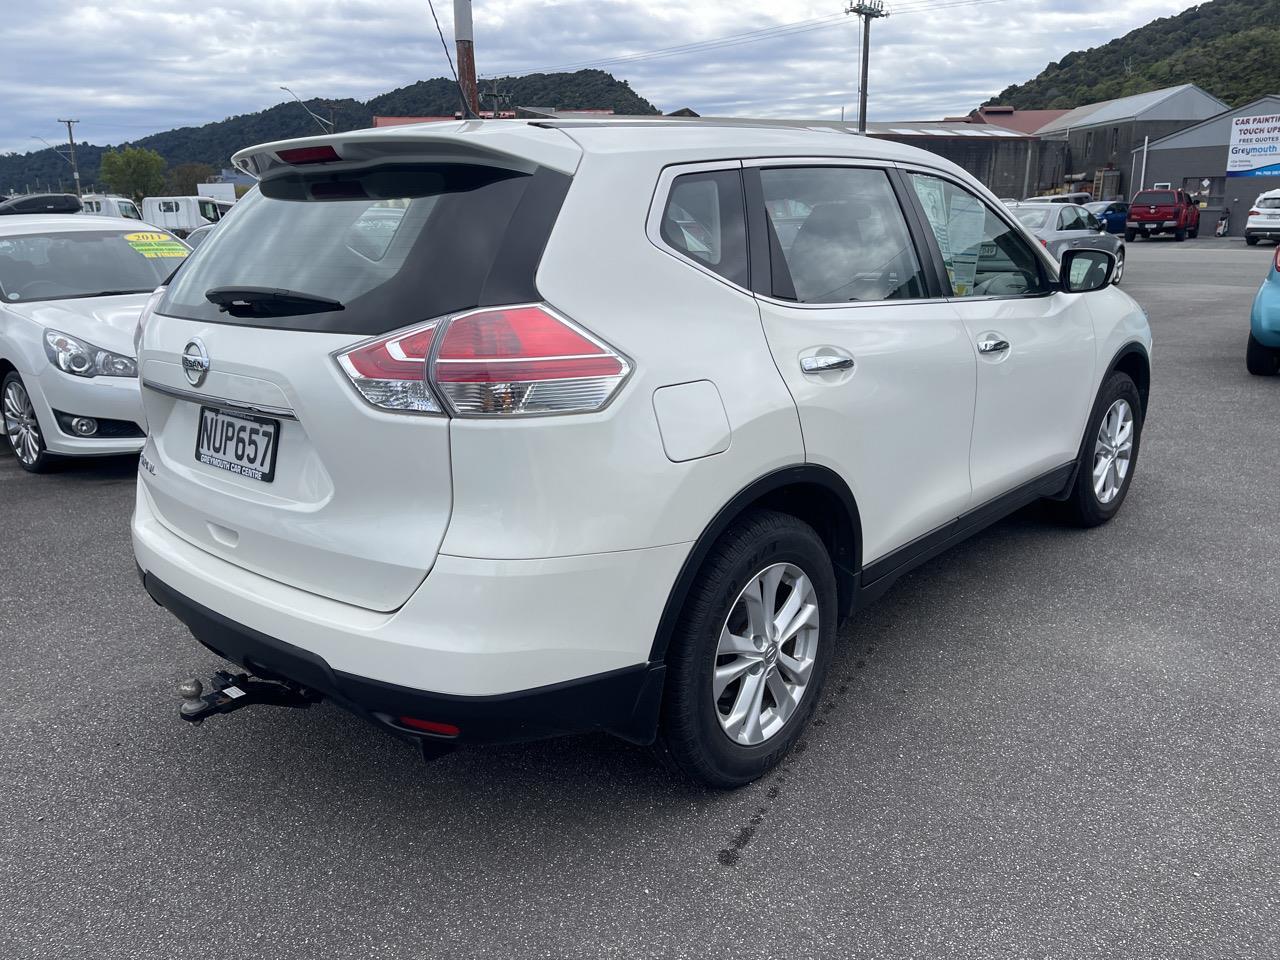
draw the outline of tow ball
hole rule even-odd
[[[191,678],[178,684],[178,694],[184,699],[178,711],[182,719],[197,725],[213,714],[227,713],[256,704],[300,708],[306,708],[322,699],[321,695],[309,689],[250,677],[247,673],[234,674],[219,670],[212,678],[210,692],[205,693],[201,680]]]

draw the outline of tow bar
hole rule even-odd
[[[200,680],[193,678],[182,681],[178,686],[178,693],[183,699],[179,712],[182,719],[197,725],[213,714],[227,713],[256,704],[300,708],[306,708],[322,699],[321,695],[306,688],[291,686],[283,683],[250,678],[247,673],[234,674],[219,670],[212,678],[210,692],[205,694]]]

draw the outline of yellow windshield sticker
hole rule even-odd
[[[189,252],[187,247],[167,233],[157,232],[136,232],[124,235],[125,239],[133,249],[147,259],[169,258],[185,258]]]

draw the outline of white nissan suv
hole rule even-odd
[[[145,588],[206,646],[246,670],[205,695],[191,683],[183,712],[228,711],[254,682],[305,700],[325,697],[431,750],[600,729],[658,749],[678,770],[707,785],[737,786],[763,774],[794,744],[816,707],[841,620],[915,566],[1022,505],[1048,497],[1078,524],[1103,524],[1119,510],[1133,477],[1151,378],[1146,314],[1110,281],[1114,260],[1105,250],[1070,250],[1055,264],[994,196],[949,161],[915,149],[847,134],[742,122],[572,120],[458,122],[371,130],[250,147],[234,161],[261,181],[155,297],[140,322],[140,374],[149,435],[141,459],[132,537]]]

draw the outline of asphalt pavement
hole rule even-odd
[[[1092,532],[1067,529],[1033,506],[919,569],[847,625],[816,724],[779,773],[731,794],[674,785],[644,750],[601,736],[459,752],[424,766],[414,750],[335,708],[249,710],[193,728],[177,719],[176,681],[221,666],[139,588],[127,535],[137,465],[132,458],[73,463],[50,477],[29,476],[0,454],[0,956],[5,960],[85,958],[641,958],[1258,958],[1280,956],[1280,614],[1280,381],[1248,377],[1243,364],[1249,305],[1273,248],[1204,240],[1131,243],[1124,288],[1149,310],[1155,341],[1152,404],[1133,487],[1117,520]]]

